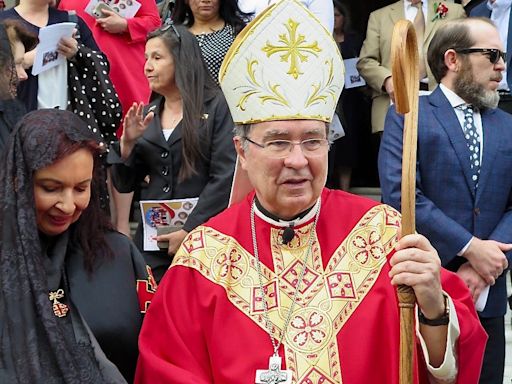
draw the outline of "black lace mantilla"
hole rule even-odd
[[[82,121],[70,112],[55,110],[39,110],[27,114],[16,126],[0,170],[0,202],[1,206],[0,229],[0,382],[21,383],[50,383],[95,384],[108,382],[103,380],[90,343],[83,345],[61,329],[49,303],[48,285],[34,209],[33,172],[52,163],[55,159],[60,137],[65,136],[72,141],[86,141],[96,139]]]

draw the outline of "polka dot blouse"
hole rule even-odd
[[[235,38],[235,32],[232,26],[226,24],[223,28],[215,32],[196,35],[196,38],[198,42],[204,59],[208,69],[212,77],[218,85],[218,76],[222,62],[228,50],[232,44]]]

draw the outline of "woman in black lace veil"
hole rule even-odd
[[[14,56],[22,58],[24,51],[32,49],[37,43],[37,38],[31,35],[18,24],[8,21],[5,25],[0,23],[0,155],[5,146],[9,135],[16,123],[25,113],[25,109],[21,102],[16,99],[16,89],[19,81],[23,80],[27,77],[21,63],[17,63]]]
[[[139,280],[151,285],[150,273],[139,254],[124,236],[112,231],[108,218],[100,208],[98,194],[99,147],[93,135],[79,118],[70,112],[51,109],[34,111],[24,116],[15,129],[5,155],[5,161],[0,170],[0,201],[2,205],[0,220],[0,383],[123,383],[130,380],[135,368],[138,330],[142,321],[136,289]],[[52,227],[50,231],[41,220],[38,202],[39,190],[43,188],[43,195],[69,186],[47,171],[71,158],[78,153],[84,153],[88,160],[83,166],[94,171],[85,178],[91,183],[71,184],[69,190],[74,194],[90,188],[90,199],[77,215],[78,205],[74,205],[74,219],[66,226],[61,222],[46,218]],[[41,173],[49,176],[50,183],[37,181]],[[130,362],[130,368],[123,367],[116,362]],[[118,329],[131,329],[127,336]],[[53,213],[59,211],[56,204],[50,208]],[[131,339],[129,345],[123,345],[127,339]]]

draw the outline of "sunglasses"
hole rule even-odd
[[[165,20],[163,27],[161,27],[161,31],[164,32],[165,32],[171,28],[176,35],[179,41],[181,42],[181,37],[179,33],[174,24],[173,20],[169,17]]]
[[[456,49],[455,51],[458,53],[466,54],[475,53],[481,53],[487,56],[489,60],[492,64],[497,64],[500,58],[502,58],[505,63],[506,61],[506,52],[502,52],[502,51],[498,49],[488,48],[467,48],[463,49]]]

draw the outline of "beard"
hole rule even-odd
[[[467,61],[463,63],[462,68],[454,81],[454,92],[465,101],[470,104],[479,109],[493,109],[497,107],[499,102],[500,97],[497,90],[486,90],[483,85],[476,82],[474,78],[471,64],[468,59]],[[499,72],[491,79],[501,81],[502,75]]]

